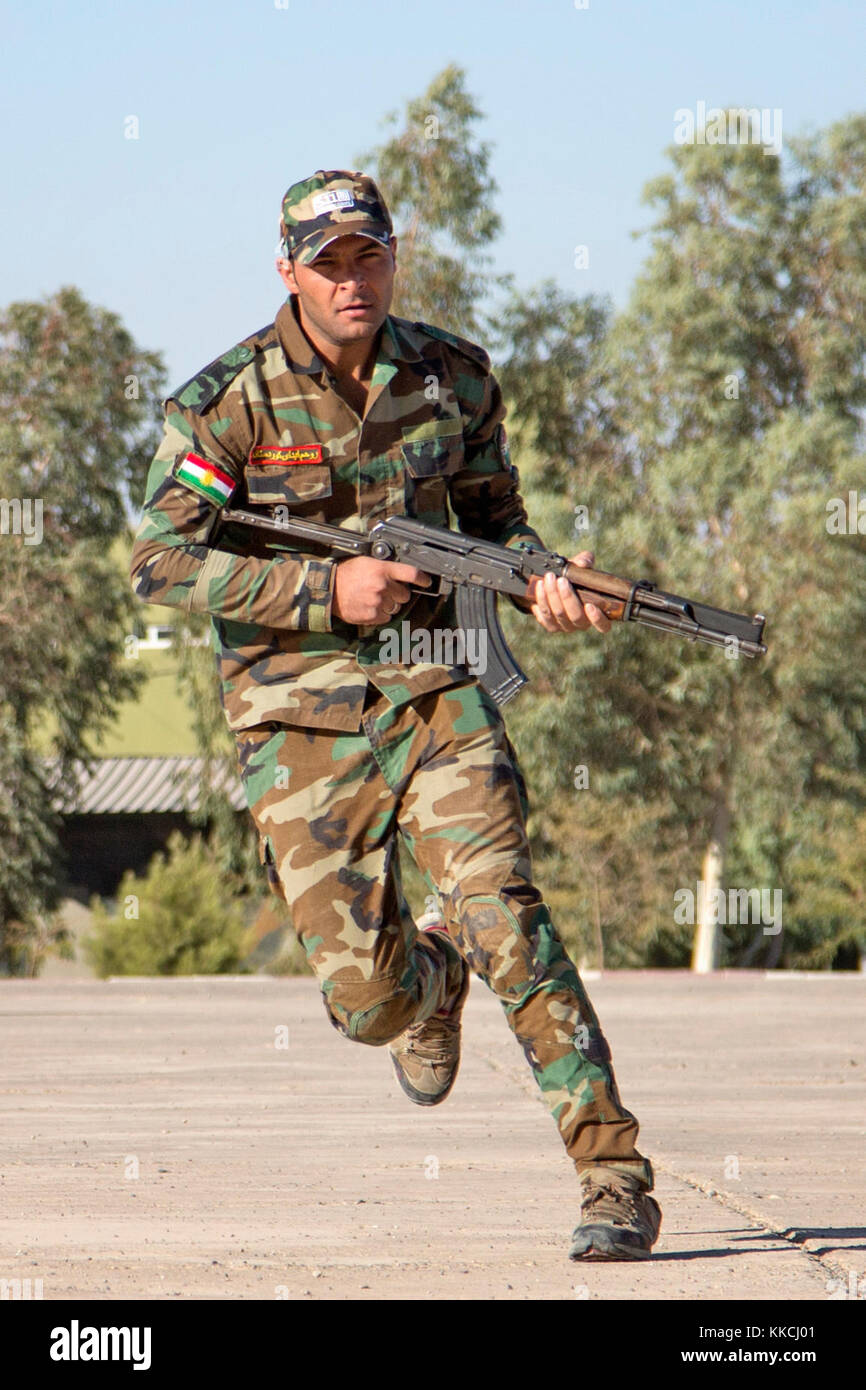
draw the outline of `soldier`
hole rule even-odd
[[[499,711],[465,665],[384,659],[394,620],[414,632],[455,627],[451,600],[432,593],[430,577],[412,567],[366,556],[338,559],[220,523],[220,508],[230,499],[363,531],[393,513],[448,527],[449,506],[463,532],[507,545],[543,544],[528,523],[503,431],[504,405],[485,350],[439,328],[389,315],[397,245],[386,204],[373,180],[357,171],[321,171],[289,188],[283,200],[277,269],[290,295],[271,323],[214,361],[166,400],[164,438],[154,459],[132,562],[133,589],[142,600],[212,614],[226,719],[237,740],[241,772],[271,886],[285,898],[334,1027],[352,1041],[388,1047],[400,1086],[413,1102],[430,1107],[446,1099],[458,1071],[461,1015],[473,971],[497,994],[582,1181],[581,1219],[573,1235],[571,1259],[647,1258],[661,1225],[650,1163],[636,1150],[637,1121],[622,1105],[600,1024],[531,876],[524,781]],[[550,633],[611,626],[600,610],[582,605],[568,582],[549,574],[531,584],[523,607]],[[424,875],[436,907],[415,923],[401,891],[396,850],[398,831]]]

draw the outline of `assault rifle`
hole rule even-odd
[[[724,646],[753,658],[767,651],[762,639],[765,616],[748,617],[664,592],[648,581],[624,579],[598,570],[576,566],[564,557],[530,544],[514,549],[396,515],[375,524],[368,533],[356,533],[340,527],[291,517],[284,520],[265,514],[236,509],[222,509],[222,521],[311,542],[337,554],[365,556],[408,564],[439,578],[439,596],[454,594],[458,628],[487,632],[487,667],[478,680],[499,705],[511,699],[528,680],[508,647],[498,621],[496,599],[501,592],[526,600],[528,581],[551,571],[570,580],[583,604],[593,603],[611,620],[637,622],[663,631],[678,632],[689,640]]]

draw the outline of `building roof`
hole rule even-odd
[[[174,757],[113,757],[94,760],[90,765],[78,760],[74,765],[74,784],[55,782],[55,807],[63,815],[131,814],[151,812],[181,812],[198,809],[199,790],[204,774],[204,760],[198,756]],[[233,810],[245,810],[247,805],[239,774],[214,767],[212,788],[226,791]]]

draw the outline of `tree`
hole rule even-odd
[[[269,898],[258,853],[258,835],[250,816],[238,817],[224,791],[239,771],[235,741],[227,726],[221,703],[213,649],[210,642],[203,640],[211,625],[204,615],[177,612],[174,630],[174,648],[178,656],[178,679],[193,712],[193,730],[202,764],[200,773],[196,772],[196,809],[189,812],[192,823],[208,830],[208,844],[223,880],[232,893],[249,893],[263,903]],[[274,898],[271,906],[278,917],[289,915],[279,899]]]
[[[106,910],[97,897],[92,900],[93,932],[83,943],[86,952],[101,979],[113,974],[180,975],[229,973],[238,969],[245,945],[244,910],[239,901],[227,893],[212,854],[199,835],[187,842],[180,832],[174,832],[168,843],[168,853],[155,855],[144,877],[124,874],[114,912]]]
[[[826,968],[859,969],[866,955],[866,812],[857,813],[847,802],[822,802],[813,807],[799,844],[792,850],[789,863],[793,889],[785,909],[785,930],[798,953],[798,962],[808,968]],[[822,923],[822,932],[816,933],[815,922]]]
[[[39,963],[31,948],[56,904],[60,868],[54,800],[56,784],[72,777],[72,760],[86,756],[124,698],[137,688],[139,676],[124,658],[124,637],[131,629],[135,604],[109,553],[110,540],[125,529],[128,489],[154,448],[154,403],[161,393],[162,365],[158,355],[140,350],[115,314],[88,304],[76,289],[66,288],[42,302],[12,303],[0,316],[0,726],[0,835],[4,848],[0,879],[0,970],[31,972]],[[53,774],[47,771],[46,753],[57,759]]]
[[[360,166],[373,168],[394,220],[398,244],[393,314],[404,317],[431,321],[462,335],[476,338],[481,332],[480,302],[489,290],[486,249],[500,231],[501,221],[491,204],[497,188],[489,172],[490,146],[475,139],[474,129],[482,114],[465,88],[465,71],[452,63],[436,75],[423,95],[407,103],[399,134],[360,157]],[[386,119],[387,125],[398,125],[400,115],[393,111]]]
[[[590,526],[580,539],[597,550],[599,564],[720,605],[767,612],[770,656],[755,664],[635,629],[617,631],[602,644],[590,634],[553,654],[530,632],[520,637],[542,679],[516,716],[516,732],[532,731],[535,771],[550,798],[564,796],[572,763],[589,763],[599,793],[657,807],[656,842],[675,849],[685,831],[691,844],[691,868],[678,851],[669,868],[668,895],[699,878],[707,847],[729,883],[766,883],[791,893],[810,800],[824,797],[862,809],[866,768],[864,705],[866,558],[856,526],[833,536],[826,525],[829,499],[847,497],[863,473],[859,430],[866,335],[859,313],[864,294],[863,199],[866,128],[858,117],[800,149],[801,168],[786,186],[778,160],[754,146],[698,146],[673,149],[674,172],[654,182],[647,194],[658,210],[650,254],[625,313],[607,325],[594,304],[535,292],[509,304],[500,321],[506,348],[502,384],[519,411],[511,436],[535,452],[519,459],[532,516],[550,544],[577,549],[568,533],[569,513],[580,503]],[[732,959],[754,950],[754,931],[739,924],[728,933]],[[768,964],[785,959],[784,935],[762,938]],[[829,773],[842,766],[854,769],[843,792]],[[831,928],[815,921],[812,944]],[[804,960],[802,936],[788,959]]]
[[[508,710],[509,729],[526,771],[533,811],[528,822],[537,872],[566,943],[580,960],[612,966],[684,964],[684,943],[673,926],[664,926],[666,885],[686,872],[688,842],[686,828],[673,817],[663,778],[659,778],[650,712],[654,700],[641,663],[647,636],[621,628],[605,639],[592,632],[554,638],[504,606],[503,623],[532,680],[530,686]],[[596,297],[574,298],[546,283],[524,295],[513,292],[496,317],[500,361],[497,370],[509,407],[508,432],[531,522],[551,548],[567,555],[595,547],[603,567],[605,526],[633,500],[632,479],[622,463],[624,429],[613,392],[610,357],[611,306]]]
[[[785,183],[779,161],[755,145],[681,148],[674,153],[675,174],[650,185],[647,197],[659,208],[651,256],[619,328],[620,364],[617,393],[631,428],[631,457],[640,461],[640,531],[658,557],[674,539],[685,582],[736,596],[742,606],[769,612],[770,657],[756,674],[737,663],[700,663],[682,708],[690,729],[701,735],[697,809],[728,881],[752,881],[792,890],[790,852],[799,844],[808,799],[838,796],[821,769],[851,763],[862,775],[848,795],[862,799],[866,749],[863,734],[866,556],[858,536],[833,537],[826,526],[828,500],[863,475],[858,426],[866,336],[854,317],[866,287],[866,258],[850,234],[862,225],[866,124],[857,117],[794,152],[808,161]],[[780,933],[768,945],[767,964],[781,960],[785,941]],[[732,951],[741,950],[753,933],[729,931]],[[762,826],[760,851],[747,827]],[[635,529],[628,517],[620,528],[626,539]]]

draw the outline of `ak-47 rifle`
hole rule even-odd
[[[679,633],[689,639],[726,647],[753,658],[767,651],[762,639],[765,617],[736,614],[662,591],[648,581],[624,579],[598,570],[576,566],[564,557],[533,545],[510,548],[398,515],[377,523],[365,534],[289,516],[284,520],[267,514],[235,509],[222,509],[222,521],[310,542],[337,554],[360,555],[408,564],[439,578],[439,596],[454,592],[457,625],[461,630],[487,631],[487,659],[479,681],[499,705],[511,699],[528,680],[508,647],[498,621],[495,597],[502,592],[526,600],[529,580],[551,571],[570,580],[583,604],[592,603],[613,621],[632,621],[664,631]]]

